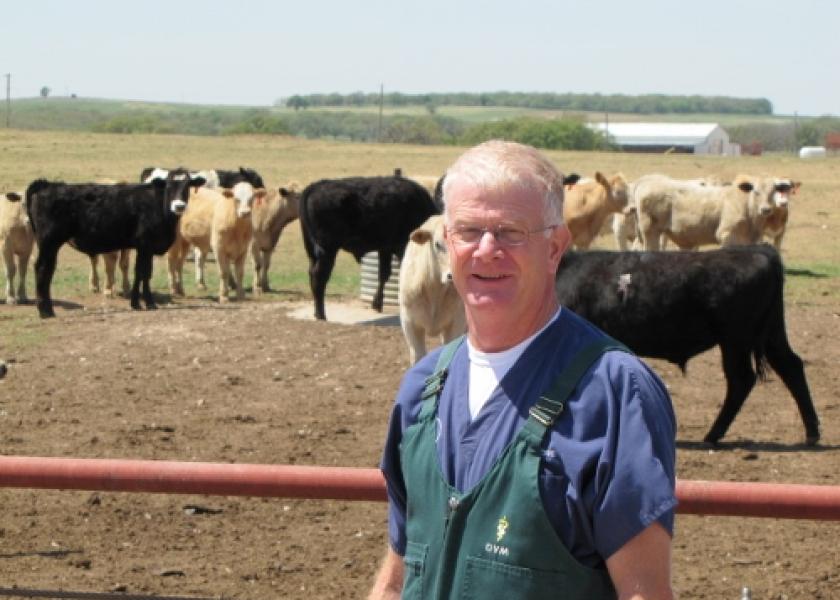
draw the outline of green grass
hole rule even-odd
[[[785,265],[785,295],[786,301],[798,304],[822,304],[825,300],[840,298],[840,263],[807,263],[791,262]]]

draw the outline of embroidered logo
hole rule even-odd
[[[496,537],[496,542],[501,542],[505,535],[508,529],[509,523],[505,516],[502,516],[499,520],[497,524]]]

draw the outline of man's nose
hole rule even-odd
[[[496,237],[494,232],[490,230],[484,231],[479,239],[478,245],[476,249],[476,254],[480,255],[495,254],[501,247],[497,238]]]

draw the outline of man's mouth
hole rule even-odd
[[[508,276],[502,274],[492,275],[474,274],[473,276],[478,279],[485,281],[495,281],[503,279]]]

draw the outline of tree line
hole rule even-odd
[[[471,123],[430,110],[415,115],[397,114],[379,116],[372,110],[317,110],[279,111],[271,108],[213,107],[182,105],[129,106],[110,101],[57,98],[41,98],[33,101],[15,101],[12,111],[12,126],[27,129],[73,129],[96,132],[207,135],[256,134],[269,135],[290,135],[314,139],[322,138],[363,142],[471,145],[490,138],[504,138],[548,149],[573,150],[610,149],[609,141],[601,134],[589,128],[581,114],[557,110],[560,118],[525,117]],[[742,124],[731,123],[725,126],[731,141],[742,144],[745,152],[751,147],[767,151],[794,151],[803,146],[824,145],[827,134],[840,132],[840,118],[827,116],[816,118],[744,120]]]
[[[772,115],[772,103],[765,98],[738,98],[722,96],[676,95],[648,94],[644,95],[602,94],[543,93],[511,92],[502,91],[485,93],[444,93],[406,94],[395,92],[384,94],[356,92],[344,95],[336,93],[324,94],[294,95],[278,103],[297,110],[318,107],[367,107],[383,105],[393,107],[422,105],[432,108],[442,106],[472,106],[485,107],[492,106],[536,109],[644,114],[678,114],[703,113],[758,115]]]

